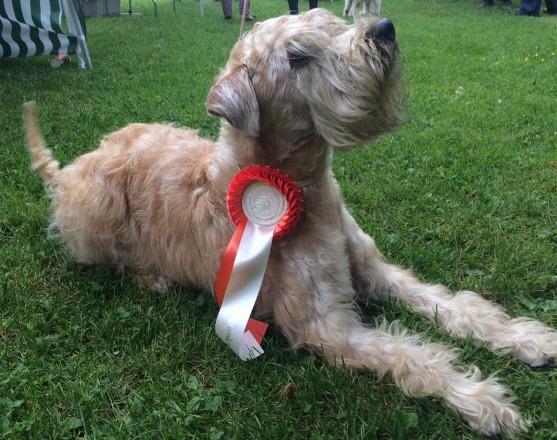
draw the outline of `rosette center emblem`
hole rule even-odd
[[[268,226],[276,224],[285,214],[288,206],[287,201],[280,191],[265,183],[261,182],[254,182],[247,187],[242,197],[242,207],[245,215],[253,222],[262,226]]]

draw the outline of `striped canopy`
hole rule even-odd
[[[85,50],[88,59],[88,55],[84,33],[84,19],[79,20],[72,0],[0,0],[0,58],[7,58],[43,55],[64,55],[71,54]],[[62,29],[62,22],[63,8],[67,19],[68,26],[72,32],[67,32]],[[77,4],[79,13],[81,11],[79,4]]]

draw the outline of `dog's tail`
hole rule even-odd
[[[24,126],[28,149],[30,153],[32,161],[32,167],[38,171],[42,177],[44,182],[48,189],[54,190],[57,183],[57,176],[60,171],[59,163],[54,158],[51,151],[46,146],[40,131],[38,121],[36,104],[33,100],[23,105],[24,113]]]

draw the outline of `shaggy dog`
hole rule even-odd
[[[527,428],[509,391],[492,376],[483,380],[477,367],[463,370],[455,366],[456,352],[439,344],[423,342],[392,325],[371,328],[360,321],[356,301],[398,299],[454,336],[474,338],[492,350],[504,351],[535,367],[554,364],[557,356],[557,332],[537,321],[525,318],[511,319],[497,306],[468,291],[451,294],[444,286],[423,284],[409,272],[386,262],[371,238],[362,231],[347,210],[330,167],[332,152],[346,150],[374,140],[398,126],[405,96],[401,83],[401,62],[392,21],[363,18],[350,25],[321,8],[296,16],[284,16],[259,23],[233,47],[229,60],[208,94],[207,111],[222,118],[220,136],[216,142],[199,138],[196,132],[167,125],[132,124],[105,137],[98,148],[61,169],[43,143],[32,104],[26,105],[26,131],[33,164],[51,190],[54,208],[53,223],[78,262],[89,264],[109,264],[130,271],[154,289],[163,289],[170,283],[201,287],[212,292],[220,260],[234,230],[225,203],[228,184],[241,166],[264,164],[281,170],[299,183],[305,201],[302,222],[286,239],[274,244],[255,310],[258,315],[272,319],[294,347],[303,346],[322,352],[331,361],[347,367],[372,369],[380,375],[389,374],[407,395],[436,395],[482,433],[513,435]]]

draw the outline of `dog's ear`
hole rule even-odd
[[[251,136],[257,136],[259,133],[259,108],[257,99],[250,79],[246,67],[242,66],[218,80],[212,87],[208,95],[207,102],[207,110],[209,114],[223,117],[235,128]]]

